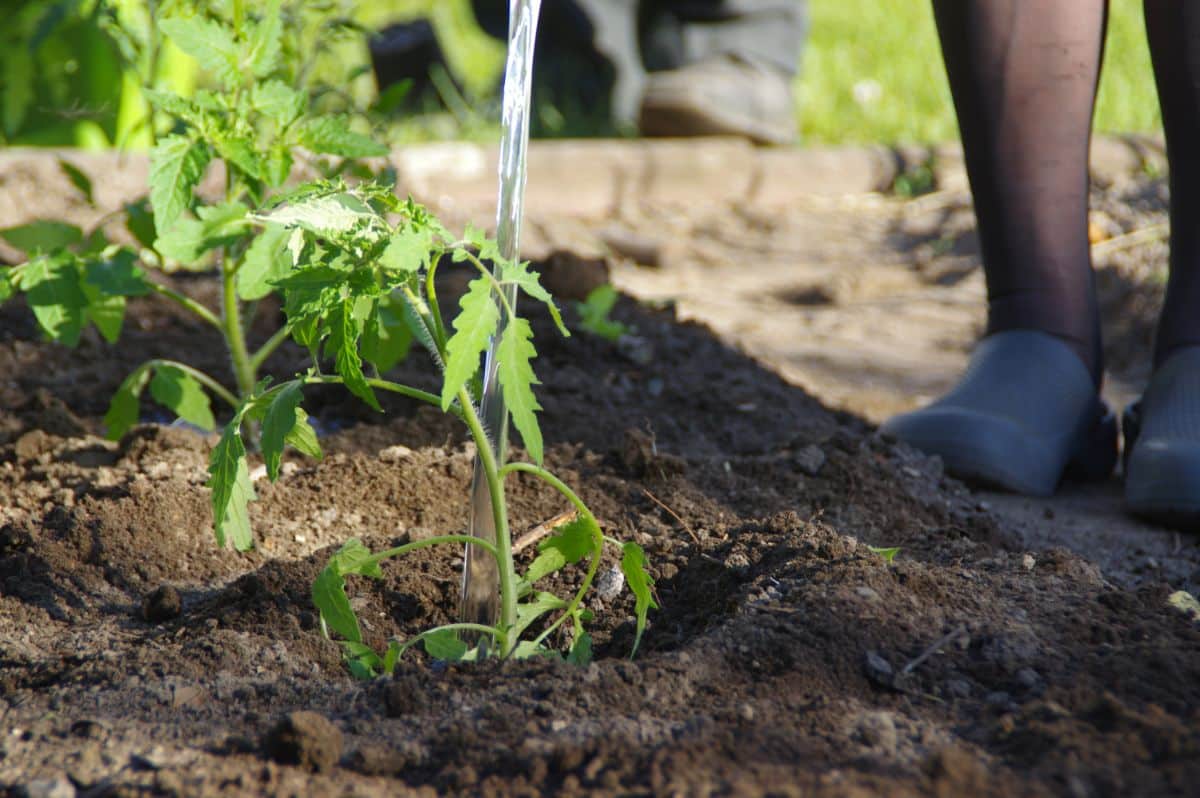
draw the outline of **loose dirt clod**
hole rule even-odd
[[[157,588],[144,598],[141,609],[142,617],[147,621],[153,623],[160,623],[180,617],[182,610],[182,599],[178,591],[170,585],[164,585]]]
[[[332,769],[341,757],[343,746],[343,737],[339,728],[317,712],[300,711],[289,714],[272,727],[263,740],[264,753],[273,760],[282,764],[294,765],[316,772],[326,772]]]

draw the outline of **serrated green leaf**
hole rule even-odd
[[[191,203],[195,186],[199,183],[209,162],[210,155],[206,144],[180,135],[170,135],[160,139],[151,154],[150,179],[150,200],[153,211],[156,230],[161,231],[169,230]]]
[[[177,17],[159,20],[159,27],[181,50],[195,59],[202,69],[209,72],[228,88],[235,86],[241,81],[239,65],[239,49],[231,31],[219,23],[198,16],[185,18]]]
[[[158,91],[150,88],[143,88],[142,92],[145,99],[156,109],[195,126],[204,116],[202,109],[193,101],[171,92]]]
[[[150,287],[144,270],[137,265],[138,261],[136,254],[126,249],[121,249],[102,259],[89,261],[86,265],[86,284],[95,287],[104,296],[119,297],[142,296],[150,292]]]
[[[112,296],[104,294],[99,288],[85,281],[81,281],[79,285],[87,301],[85,312],[85,320],[90,320],[108,343],[116,343],[119,339],[125,314],[126,302],[124,296]]]
[[[77,344],[86,319],[87,298],[80,287],[80,277],[75,257],[70,254],[36,259],[25,265],[20,273],[19,286],[26,294],[26,300],[42,329],[51,339],[72,347]]]
[[[296,408],[296,422],[292,430],[286,437],[286,443],[301,453],[318,460],[323,458],[323,452],[316,433],[309,420],[309,416],[300,408]]]
[[[503,394],[504,400],[516,428],[520,433],[525,446],[534,462],[540,464],[543,458],[543,441],[536,414],[541,408],[533,392],[533,386],[539,384],[531,365],[531,359],[537,355],[531,340],[533,333],[528,321],[519,317],[511,320],[504,328],[497,351],[497,375]]]
[[[252,105],[258,112],[282,126],[288,126],[301,115],[305,106],[304,95],[279,80],[268,80],[255,85],[252,92]]]
[[[157,238],[157,232],[154,222],[154,217],[149,208],[149,203],[147,197],[137,202],[126,204],[124,208],[126,215],[126,227],[137,242],[147,249],[153,249],[154,243]]]
[[[522,660],[536,657],[559,658],[560,656],[558,652],[532,641],[520,641],[515,647],[511,655],[514,660]]]
[[[593,648],[591,636],[585,632],[577,635],[575,640],[567,656],[567,662],[574,665],[583,666],[590,664],[593,658]]]
[[[636,633],[630,657],[635,655],[646,626],[648,611],[652,609],[658,609],[658,605],[654,599],[652,592],[653,580],[645,569],[646,560],[644,550],[637,543],[627,542],[622,545],[623,554],[620,568],[635,599]]]
[[[489,237],[484,230],[468,223],[464,233],[463,240],[476,250],[476,257],[485,262],[496,264],[500,263],[504,260],[501,255],[497,241],[493,238]]]
[[[285,144],[277,142],[269,151],[265,166],[267,182],[273,187],[277,187],[285,183],[290,176],[293,163],[293,158],[290,150]]]
[[[329,330],[329,338],[326,343],[326,355],[333,354],[337,371],[350,391],[376,410],[383,412],[362,370],[362,362],[357,349],[358,340],[362,329],[353,316],[353,302],[344,298],[328,317],[326,324]]]
[[[299,227],[322,237],[329,237],[351,232],[377,218],[375,211],[360,198],[348,192],[305,198],[277,208],[261,218],[290,228]]]
[[[90,178],[76,166],[63,158],[58,158],[58,164],[60,169],[72,184],[83,196],[89,206],[95,207],[95,203],[92,182]]]
[[[530,625],[543,615],[552,611],[564,609],[568,606],[568,602],[548,592],[536,592],[526,601],[517,606],[517,620],[511,633],[519,638]]]
[[[154,376],[150,384],[150,392],[155,401],[173,412],[181,419],[207,431],[214,429],[216,425],[211,406],[211,401],[198,381],[186,372],[174,366],[164,365],[156,367]]]
[[[609,316],[618,299],[616,289],[610,284],[603,284],[592,290],[583,302],[575,305],[580,317],[580,326],[585,331],[609,341],[616,341],[631,331],[625,324],[612,320]]]
[[[457,662],[462,660],[468,652],[470,647],[460,639],[454,630],[437,630],[423,636],[423,644],[427,654],[436,659],[452,662]]]
[[[492,284],[487,278],[481,277],[472,281],[460,301],[461,313],[452,321],[455,332],[446,343],[446,364],[441,398],[443,410],[448,410],[460,390],[480,368],[482,355],[487,348],[490,337],[495,333],[500,317],[500,312],[492,293]]]
[[[881,556],[885,562],[889,563],[893,562],[895,558],[902,549],[899,547],[881,547],[867,546],[868,550],[877,555]]]
[[[383,578],[383,573],[378,562],[374,560],[371,551],[361,541],[352,538],[346,541],[330,561],[330,565],[336,567],[338,573],[343,575],[355,574],[377,579]]]
[[[390,271],[405,273],[414,273],[429,266],[433,243],[433,232],[427,228],[398,230],[392,237],[379,259],[380,266]]]
[[[56,220],[37,220],[32,222],[0,230],[0,236],[12,246],[28,254],[47,253],[77,244],[83,240],[83,231],[77,226]]]
[[[297,419],[297,409],[302,397],[299,383],[293,382],[277,394],[267,410],[263,423],[261,437],[261,449],[269,478],[273,481],[278,479],[282,456],[286,440],[295,427]]]
[[[391,298],[378,301],[375,312],[367,319],[362,339],[361,350],[363,358],[374,365],[380,373],[387,372],[408,355],[413,339],[398,301]]]
[[[345,116],[325,116],[309,120],[300,129],[300,142],[306,147],[314,152],[352,158],[370,157],[388,155],[388,149],[368,136],[353,131],[350,126],[349,118]]]
[[[228,163],[236,167],[240,171],[256,180],[265,180],[267,176],[267,170],[265,160],[256,149],[252,140],[247,137],[229,133],[212,136],[211,142],[218,155]]]
[[[532,298],[543,303],[546,307],[560,332],[565,337],[569,337],[570,333],[563,322],[560,312],[550,293],[541,285],[539,275],[529,270],[529,262],[514,262],[510,261],[504,263],[501,269],[500,280],[505,283],[516,285],[525,293]]]
[[[292,258],[288,248],[291,231],[281,225],[269,224],[254,240],[246,251],[236,277],[236,285],[239,298],[245,301],[261,300],[272,292],[274,282],[285,277],[292,268]]]
[[[350,642],[361,643],[362,636],[358,621],[345,592],[343,576],[331,561],[320,573],[312,586],[312,600],[326,626]]]
[[[375,678],[381,671],[385,671],[384,661],[368,645],[343,640],[342,645],[348,668],[354,678],[365,681]]]
[[[118,440],[138,422],[140,410],[139,398],[149,380],[149,368],[143,365],[131,372],[121,384],[111,399],[109,407],[104,417],[107,439]]]
[[[218,545],[223,548],[228,538],[237,550],[244,551],[253,548],[253,538],[249,522],[248,503],[257,499],[247,466],[245,448],[240,435],[240,418],[235,418],[226,428],[210,457],[208,486],[211,490],[214,519],[214,529]]]
[[[248,38],[245,63],[250,72],[256,77],[265,77],[275,69],[281,51],[282,18],[280,11],[281,0],[270,0],[263,9],[259,21],[254,25]]]
[[[181,218],[164,234],[156,240],[155,248],[164,256],[185,265],[195,265],[205,253],[217,248],[233,244],[243,237],[250,228],[247,207],[239,202],[224,202],[214,205],[197,207],[197,220]]]
[[[596,540],[600,533],[598,526],[590,519],[580,516],[555,528],[558,533],[539,544],[539,554],[526,572],[524,579],[530,586],[547,575],[558,571],[567,565],[577,563],[596,549]]]

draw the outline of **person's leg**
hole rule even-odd
[[[1200,6],[1177,0],[1145,0],[1146,25],[1161,106],[1169,161],[1170,212],[1170,276],[1155,343],[1154,371],[1143,397],[1125,413],[1126,459],[1125,492],[1128,509],[1160,522],[1200,531],[1200,221]]]
[[[1097,303],[1094,294],[1087,228],[1089,134],[1105,30],[1106,0],[934,0],[933,6],[962,137],[969,179],[973,192],[989,300],[989,333],[1015,329],[1041,330],[1063,339],[1074,349],[1098,383],[1102,371]]]
[[[1169,165],[1170,209],[1170,276],[1155,345],[1155,365],[1161,364],[1176,348],[1200,345],[1200,4],[1175,0],[1145,0],[1147,30],[1162,112]]]
[[[941,457],[951,474],[1023,493],[1050,495],[1066,469],[1088,478],[1107,477],[1116,459],[1116,424],[1097,397],[1102,371],[1098,315],[1087,234],[1088,149],[1091,118],[1101,58],[1107,9],[1106,0],[933,0],[934,11],[961,132],[967,169],[974,198],[988,293],[988,333],[973,353],[968,371],[951,392],[924,409],[889,419],[880,430]]]

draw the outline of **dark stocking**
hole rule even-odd
[[[1107,13],[1106,0],[933,0],[934,11],[961,132],[974,200],[989,298],[989,333],[1015,329],[1036,329],[1056,335],[1073,347],[1098,382],[1102,371],[1099,325],[1087,233],[1088,144]],[[1163,0],[1164,7],[1179,0]]]
[[[1156,365],[1181,346],[1200,345],[1200,5],[1184,0],[1146,0],[1145,11],[1148,35],[1162,110],[1170,169],[1170,275],[1166,297],[1158,329],[1155,352]]]

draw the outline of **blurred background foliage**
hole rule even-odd
[[[496,136],[497,86],[504,55],[504,47],[476,27],[468,0],[297,0],[285,4],[292,44],[288,57],[297,84],[307,88],[319,108],[367,114],[390,143],[449,138],[486,139]],[[231,13],[229,6],[249,0],[7,0],[0,9],[0,144],[140,148],[152,143],[155,127],[141,88],[167,88],[186,95],[205,80],[191,60],[169,45],[158,50],[149,28],[155,14],[189,12],[200,6],[214,13]],[[809,0],[811,26],[795,91],[803,138],[812,144],[928,142],[953,139],[956,129],[928,2],[880,3],[875,0]],[[1144,35],[1140,0],[1113,0],[1109,38],[1097,114],[1097,129],[1112,132],[1155,132],[1160,122]],[[368,35],[391,24],[418,18],[431,20],[450,70],[434,79],[441,101],[398,115],[402,92],[378,94],[367,45]],[[542,117],[563,116],[572,110],[547,108]],[[563,124],[574,133],[586,129],[586,124]]]

